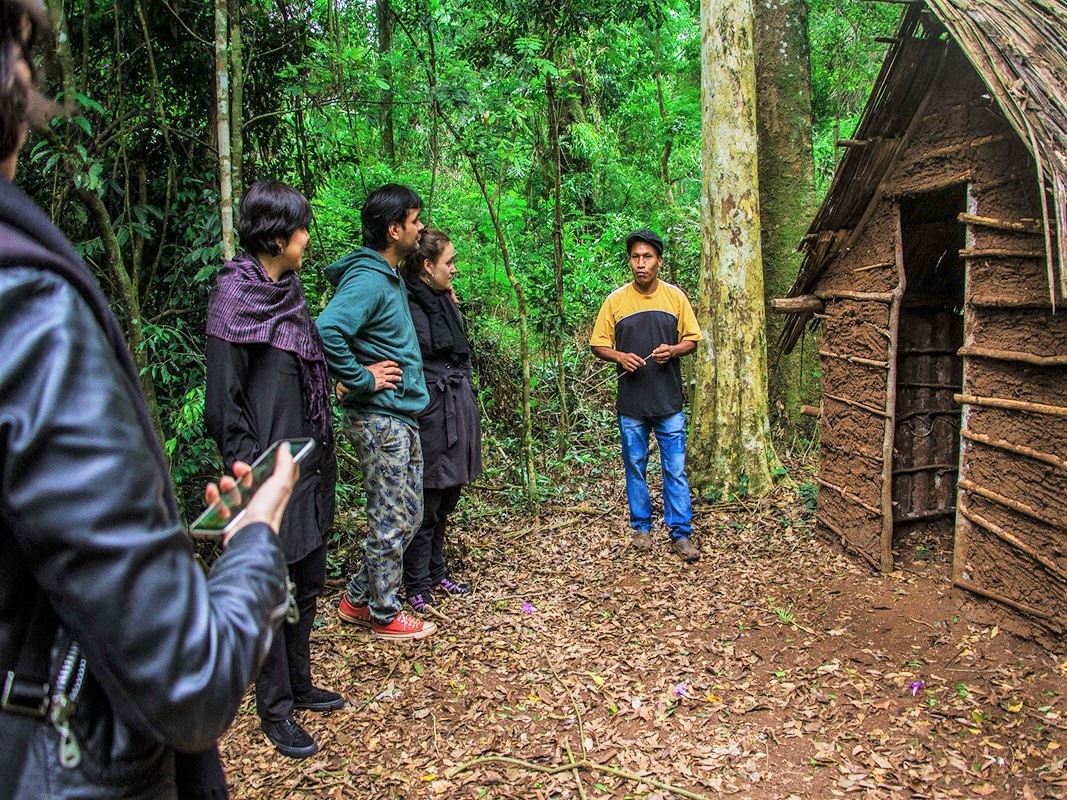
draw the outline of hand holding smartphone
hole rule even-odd
[[[236,480],[232,488],[222,491],[219,496],[190,526],[190,533],[195,539],[223,540],[238,527],[248,510],[249,503],[256,492],[274,473],[279,447],[287,447],[296,465],[302,462],[314,448],[314,439],[302,439],[282,440],[274,443],[256,459],[249,470]]]

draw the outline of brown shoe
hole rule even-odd
[[[700,552],[693,546],[688,538],[675,539],[671,543],[671,549],[682,558],[683,561],[690,563],[700,560]]]
[[[641,552],[646,552],[650,550],[652,546],[652,542],[649,532],[639,531],[633,534],[631,545],[634,550]]]

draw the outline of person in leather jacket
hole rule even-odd
[[[230,723],[287,607],[286,564],[275,535],[297,473],[285,447],[274,473],[249,504],[243,526],[233,533],[208,577],[198,565],[180,522],[165,460],[157,442],[123,333],[93,277],[57,228],[10,180],[37,97],[28,53],[43,17],[37,0],[0,0],[0,354],[0,682],[0,798],[176,798],[175,753],[209,751]],[[205,492],[209,500],[218,497],[219,486]]]

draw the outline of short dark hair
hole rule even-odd
[[[405,258],[401,266],[401,271],[405,276],[413,278],[420,277],[426,261],[435,262],[442,254],[447,244],[451,241],[449,236],[443,231],[435,229],[425,229],[421,235],[418,249],[413,253]]]
[[[388,245],[388,226],[395,223],[404,224],[410,209],[423,209],[423,203],[419,195],[407,186],[391,183],[382,186],[368,196],[361,210],[363,246],[374,250],[383,251]]]
[[[33,46],[40,33],[49,27],[39,0],[0,0],[0,158],[7,158],[18,148],[23,124],[42,129],[59,108],[38,91],[35,84],[36,72],[32,55]],[[17,79],[16,70],[20,60],[25,60],[31,71],[31,78],[28,85]]]
[[[312,210],[309,201],[297,190],[283,183],[271,179],[254,183],[244,195],[240,203],[238,222],[236,227],[242,247],[253,255],[264,253],[277,256],[280,250],[276,241],[279,237],[287,240],[298,230],[308,228],[312,219]]]

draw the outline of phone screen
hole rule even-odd
[[[198,539],[219,539],[235,527],[244,515],[248,501],[274,471],[276,463],[276,454],[279,447],[288,446],[296,464],[302,462],[314,447],[314,440],[309,438],[276,441],[253,462],[251,470],[239,479],[231,490],[225,492],[192,523],[189,529],[192,536]]]

